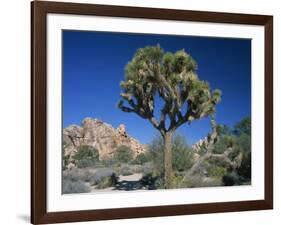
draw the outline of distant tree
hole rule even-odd
[[[70,155],[67,155],[65,154],[66,144],[67,143],[63,142],[62,149],[63,163],[62,161],[63,165],[63,170],[67,169],[67,167],[70,161]]]
[[[117,148],[115,153],[114,154],[114,160],[121,163],[130,163],[133,159],[133,153],[131,149],[128,146],[122,145]]]
[[[251,118],[249,117],[245,117],[245,118],[238,122],[235,126],[235,132],[238,134],[244,133],[248,135],[251,135]]]
[[[134,162],[134,163],[142,165],[147,162],[152,161],[152,155],[148,150],[147,152],[138,154],[135,159]]]
[[[148,151],[151,156],[153,164],[158,173],[158,175],[163,175],[164,171],[164,153],[163,148],[164,150],[164,144],[163,139],[161,135],[156,135],[151,141],[148,145]]]
[[[250,117],[246,117],[240,121],[235,125],[235,130],[237,131],[238,135],[236,139],[235,144],[240,147],[241,151],[243,154],[243,156],[241,164],[237,169],[236,171],[239,176],[240,180],[243,182],[249,182],[251,179],[251,119]]]
[[[184,50],[180,50],[174,53],[168,52],[164,53],[163,49],[158,45],[156,46],[150,46],[138,49],[130,62],[126,65],[124,81],[121,82],[122,93],[121,94],[122,100],[119,101],[118,105],[121,110],[125,112],[132,112],[143,118],[148,120],[160,133],[164,142],[164,176],[165,188],[170,188],[172,184],[173,171],[172,166],[172,138],[177,128],[186,123],[190,124],[192,121],[212,115],[215,111],[216,104],[220,101],[221,91],[217,90],[211,91],[208,82],[199,79],[196,73],[197,65],[194,59],[188,54]],[[162,101],[162,107],[160,110],[160,118],[156,119],[155,104],[156,99]]]
[[[217,125],[218,134],[221,136],[224,135],[230,135],[234,132],[233,131],[229,126],[225,125]]]
[[[172,141],[172,164],[173,170],[180,171],[188,170],[192,165],[193,163],[194,152],[191,147],[187,144],[185,138],[181,135],[176,133],[173,138]],[[163,170],[163,153],[164,145],[163,138],[159,135],[160,136],[156,135],[148,146],[148,153],[147,151],[146,155],[151,156],[148,159],[153,162],[157,169],[160,174]]]
[[[172,156],[172,165],[174,170],[181,171],[187,170],[192,167],[193,161],[193,155],[194,151],[188,145],[186,142],[184,137],[178,134],[177,134],[173,137]]]

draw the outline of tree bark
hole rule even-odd
[[[172,139],[173,133],[171,132],[167,132],[164,136],[164,184],[166,189],[172,188],[172,178],[173,174],[172,163]]]

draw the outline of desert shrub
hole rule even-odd
[[[122,145],[117,148],[115,154],[114,152],[113,160],[114,158],[115,162],[120,163],[130,163],[133,159],[133,153],[131,149],[128,146]]]
[[[85,181],[87,176],[88,175],[79,169],[70,169],[72,170],[67,170],[63,171],[63,180],[68,180],[73,182],[80,181]]]
[[[115,166],[114,164],[113,170],[114,168],[114,173],[117,175],[121,175],[126,176],[136,173],[143,173],[143,167],[142,165],[130,164],[116,164]]]
[[[99,154],[98,150],[91,146],[87,146],[86,145],[79,147],[79,148],[77,152],[73,157],[74,160],[77,167],[79,168],[83,168],[95,166],[99,160]]]
[[[113,157],[110,157],[101,161],[101,165],[103,165],[105,167],[113,167],[115,165],[115,161]]]
[[[146,163],[142,164],[144,165],[126,164],[116,165],[114,168],[114,173],[117,175],[121,175],[126,176],[131,175],[135,173],[141,173],[145,175],[150,173],[157,174],[157,169],[156,171],[152,162],[148,162]]]
[[[126,165],[122,165],[120,169],[120,174],[124,176],[132,175],[135,171],[134,172],[134,167],[133,167]]]
[[[156,169],[154,165],[152,162],[146,162],[148,163],[144,163],[141,168],[141,172],[146,175],[146,174],[150,174],[154,172],[152,171],[157,171],[157,167]],[[161,172],[160,170],[159,173]]]
[[[222,186],[222,183],[221,178],[209,178],[202,176],[199,175],[195,175],[190,177],[186,177],[182,180],[181,187],[182,188],[188,188],[205,187],[211,187]]]
[[[142,154],[137,155],[134,161],[135,164],[140,164],[141,165],[146,162],[147,162],[147,161],[146,157],[144,153],[140,153]]]
[[[87,193],[91,191],[90,186],[90,185],[82,181],[63,180],[62,186],[62,190],[63,194],[78,193]]]
[[[63,171],[63,180],[77,181],[90,182],[90,181],[95,174],[96,173],[96,169],[88,168],[78,169],[80,168],[74,168],[72,169],[68,169]]]
[[[91,185],[98,185],[104,178],[112,176],[114,174],[115,174],[114,170],[110,168],[100,168],[96,170],[94,174],[90,177],[89,181]]]
[[[70,162],[70,155],[65,156],[63,152],[63,170],[66,170]]]
[[[172,146],[172,165],[174,170],[177,171],[181,171],[188,170],[193,164],[193,152],[186,142],[184,137],[178,134],[177,134],[173,137]],[[155,167],[155,169],[159,171],[159,173],[163,173],[164,167],[164,147],[163,138],[160,136],[156,136],[151,142],[148,146],[150,157]]]
[[[103,177],[98,183],[96,188],[99,189],[103,189],[109,187],[115,186],[118,181],[118,177],[114,174],[116,173],[114,173],[109,176]]]
[[[163,166],[164,161],[164,157],[163,146],[164,146],[163,142],[163,138],[159,135],[156,135],[148,145],[148,150],[150,153],[152,160],[153,165],[156,171],[157,169],[159,172],[163,172],[164,170],[164,164]]]
[[[222,185],[221,178],[213,177],[215,178],[209,178],[204,176],[196,175],[190,177],[186,177],[182,174],[177,174],[175,173],[172,179],[172,188],[186,188],[205,187],[209,187],[220,186]]]
[[[228,136],[232,135],[233,131],[230,127],[226,125],[222,125],[218,124],[217,127],[217,129],[218,135],[222,136],[226,135]]]
[[[228,147],[232,147],[234,143],[234,136],[230,135],[222,135],[224,136],[220,136],[219,140],[217,142],[214,146],[214,153],[216,153],[220,154],[226,151]]]
[[[141,165],[134,165],[134,173],[143,173],[143,168],[145,164]]]
[[[208,173],[209,176],[214,177],[222,177],[227,174],[227,169],[224,167],[222,167],[213,165],[211,166],[207,169]]]
[[[65,150],[67,146],[66,142],[63,142],[62,149],[63,166],[63,170],[67,169],[68,165],[70,162],[70,155],[65,156],[67,155],[65,155]]]
[[[242,148],[242,150],[246,153],[250,152],[251,148],[251,136],[246,134],[247,133],[242,133],[242,134],[236,137],[235,142],[236,145]]]
[[[193,164],[193,152],[192,150],[187,144],[184,137],[180,135],[177,134],[173,139],[172,154],[172,161],[173,169],[177,171],[183,171],[189,169]]]
[[[172,188],[182,188],[184,185],[183,179],[184,177],[180,175],[176,174],[174,174],[174,177],[173,175],[171,182],[172,180],[171,184]]]
[[[251,178],[251,125],[250,121],[251,122],[250,118],[246,118],[242,120],[235,126],[235,127],[237,131],[239,134],[236,139],[236,145],[239,146],[243,155],[242,160],[240,166],[236,169],[235,173],[236,171],[237,176],[239,176],[239,182],[243,183],[247,182],[246,183],[250,182]]]
[[[143,165],[144,163],[152,161],[153,160],[152,156],[153,157],[150,151],[146,151],[145,153],[141,153],[138,155],[136,157],[134,161],[135,164],[138,164]]]
[[[63,180],[66,180],[73,181],[73,182],[81,180],[81,178],[82,178],[80,173],[79,173],[77,169],[72,169],[70,170],[64,170],[63,173]]]

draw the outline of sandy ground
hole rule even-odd
[[[124,181],[139,181],[142,177],[143,176],[142,173],[134,173],[134,174],[126,176],[124,176],[120,175],[119,178],[119,182]]]
[[[130,185],[132,183],[138,183],[138,182],[142,177],[143,176],[142,173],[134,173],[134,174],[126,176],[120,175],[119,178],[118,184],[126,184]],[[110,187],[102,189],[96,189],[96,186],[92,186],[91,188],[91,192],[97,192],[114,191],[127,191],[129,190],[117,189],[115,188],[117,187]],[[129,189],[131,188],[129,187],[128,187]],[[136,191],[135,189],[134,191]]]

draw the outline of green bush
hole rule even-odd
[[[200,176],[201,175],[196,175],[189,177],[185,177],[182,182],[181,187],[182,188],[188,188],[205,187],[211,187],[222,186],[222,183],[221,178],[215,178],[217,177],[212,178],[208,177],[208,178]]]
[[[159,173],[163,173],[164,169],[164,149],[163,138],[159,135],[158,135],[152,139],[148,146],[148,150],[152,160],[153,168],[159,172]],[[143,165],[146,167],[146,164],[150,164],[148,162]]]
[[[149,162],[153,160],[153,157],[151,153],[149,152],[151,151],[146,151],[145,153],[141,153],[138,155],[136,157],[134,161],[135,164],[143,165],[144,163]]]
[[[234,127],[235,127],[234,132],[235,133],[239,135],[243,133],[249,135],[250,137],[251,133],[251,119],[250,117],[246,117],[244,118],[237,123],[236,124]]]
[[[192,150],[187,144],[184,137],[180,135],[175,135],[174,139],[173,137],[172,156],[172,161],[173,169],[176,171],[183,171],[189,169],[193,164],[193,152]]]
[[[222,185],[221,178],[215,177],[208,177],[197,175],[187,177],[183,174],[177,174],[175,173],[172,179],[172,188],[186,188],[205,187],[209,187],[220,186]]]
[[[63,156],[63,170],[66,170],[69,164],[70,160],[70,155],[65,156],[64,154]]]
[[[67,146],[65,142],[63,142],[62,151],[63,165],[63,170],[67,169],[68,165],[70,162],[70,155],[65,156],[67,155],[65,155],[65,150]]]
[[[127,165],[122,165],[120,169],[120,174],[124,176],[132,175],[134,172],[134,168]]]
[[[98,185],[105,177],[109,177],[113,174],[115,173],[113,169],[111,168],[98,168],[100,169],[95,169],[95,170],[91,175],[89,179],[89,183],[92,185]]]
[[[240,134],[242,135],[237,136],[235,140],[235,144],[241,148],[244,153],[249,153],[251,150],[251,136],[245,133]]]
[[[173,139],[172,144],[172,165],[174,170],[177,171],[181,171],[188,170],[193,164],[193,152],[186,142],[184,137],[178,134],[176,134]],[[151,142],[148,147],[149,151],[149,158],[151,158],[154,165],[155,169],[159,171],[160,174],[163,173],[164,168],[163,163],[164,165],[164,145],[163,140],[161,136],[156,136]]]
[[[132,150],[129,147],[122,145],[120,146],[119,146],[114,154],[113,159],[114,157],[115,162],[120,163],[128,163],[132,162],[133,158],[133,154]]]
[[[118,181],[118,177],[114,174],[116,173],[114,173],[109,176],[103,177],[98,183],[96,188],[98,189],[102,189],[114,186],[116,185]]]
[[[153,173],[154,171],[158,171],[159,174],[162,172],[158,170],[157,167],[156,168],[153,162],[146,162],[148,163],[144,163],[141,167],[141,171],[140,172],[146,175],[147,174]]]
[[[217,166],[213,166],[213,165],[209,167],[208,170],[208,175],[212,177],[222,177],[227,174],[227,169],[223,167]]]
[[[106,167],[111,167],[115,166],[115,159],[114,161],[113,157],[110,157],[105,159],[101,161],[100,160],[101,165],[105,166]]]
[[[78,168],[83,168],[95,166],[99,161],[99,154],[98,150],[91,146],[87,146],[86,145],[79,147],[79,148],[77,152],[73,157],[75,164]]]
[[[223,135],[223,137],[222,135],[214,146],[214,153],[216,153],[220,154],[224,152],[228,147],[232,147],[234,143],[234,136],[230,135]]]
[[[184,183],[183,181],[184,177],[180,175],[174,174],[174,176],[172,178],[172,188],[182,188],[184,187]]]

